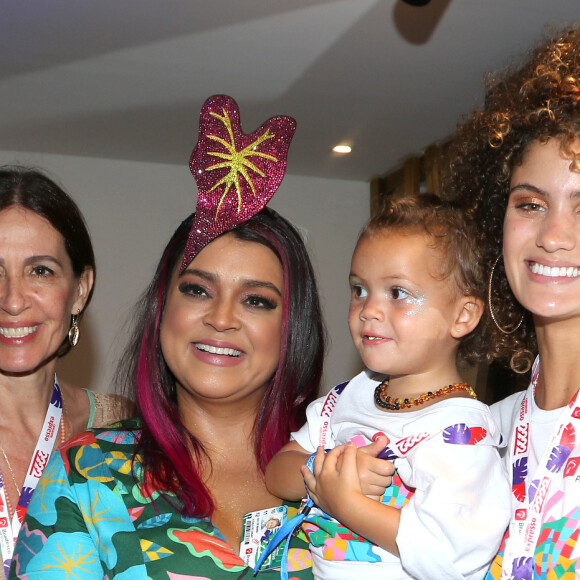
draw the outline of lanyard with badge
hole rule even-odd
[[[534,396],[539,374],[539,360],[536,360],[532,372],[532,389],[527,392],[522,401],[519,414],[515,423],[515,432],[512,464],[513,478],[512,490],[515,507],[509,530],[509,536],[504,554],[501,579],[522,578],[533,578],[534,555],[543,523],[543,515],[546,502],[558,490],[550,489],[558,479],[563,478],[566,464],[576,444],[576,433],[580,433],[580,408],[577,404],[578,392],[563,410],[551,436],[549,443],[545,448],[533,478],[526,478],[527,472],[530,438],[530,396]]]
[[[288,580],[288,556],[291,538],[299,527],[305,520],[314,504],[310,497],[301,506],[300,513],[288,520],[285,515],[280,521],[277,531],[266,545],[260,547],[259,551],[251,555],[251,563],[246,558],[246,563],[255,569],[254,577],[260,569],[264,570],[279,566],[281,580]],[[347,385],[348,381],[335,386],[327,395],[324,400],[321,411],[322,424],[320,429],[318,445],[325,446],[329,443],[330,435],[330,418],[340,395]],[[312,470],[313,454],[306,465]],[[260,512],[252,512],[252,514],[260,514]],[[280,545],[285,541],[282,549]],[[243,548],[245,540],[241,543]]]
[[[29,465],[17,507],[10,523],[10,519],[4,483],[0,475],[0,547],[4,564],[9,563],[12,557],[16,540],[33,493],[36,488],[53,449],[55,440],[61,420],[62,412],[62,397],[59,385],[55,375],[55,381],[52,396],[47,411],[42,429]]]

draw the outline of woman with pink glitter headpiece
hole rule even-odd
[[[95,578],[238,578],[250,576],[266,522],[285,519],[294,508],[267,492],[262,474],[269,459],[288,441],[289,433],[303,422],[306,408],[317,392],[322,370],[324,336],[317,290],[310,261],[300,236],[287,220],[265,206],[283,178],[287,151],[296,126],[292,118],[272,117],[251,135],[242,134],[236,102],[226,96],[215,96],[207,100],[201,112],[199,140],[189,163],[199,187],[196,213],[186,218],[173,235],[162,256],[154,276],[137,308],[133,338],[121,364],[119,380],[135,392],[137,417],[111,428],[90,431],[68,442],[49,464],[23,524],[11,570],[11,578]],[[307,545],[290,549],[295,578],[311,578]],[[265,578],[278,576],[275,557]]]

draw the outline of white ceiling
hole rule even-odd
[[[404,157],[451,133],[459,116],[482,102],[484,72],[498,67],[542,37],[547,25],[557,27],[580,17],[580,0],[432,0],[428,7],[418,8],[393,0],[0,0],[0,149],[178,164],[186,164],[196,139],[198,112],[205,98],[214,93],[228,93],[239,102],[243,128],[249,134],[264,120],[277,113],[295,116],[299,126],[290,151],[288,172],[312,176],[366,180],[397,165]],[[352,143],[353,153],[346,157],[330,153],[331,147],[340,142]]]

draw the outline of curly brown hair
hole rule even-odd
[[[430,241],[430,245],[439,252],[441,259],[435,266],[437,270],[431,274],[442,280],[450,279],[460,296],[473,296],[485,301],[485,281],[483,277],[482,260],[476,239],[463,211],[453,203],[430,193],[396,199],[388,198],[378,214],[369,220],[360,234],[359,239],[378,235],[386,231],[402,232],[406,234],[424,234]],[[484,316],[477,326],[460,341],[457,353],[458,360],[472,365],[485,357],[485,347],[483,339]]]
[[[512,66],[488,78],[484,110],[474,112],[460,124],[450,144],[449,152],[449,174],[445,180],[445,186],[475,222],[488,281],[493,266],[502,251],[503,223],[509,195],[510,181],[513,168],[522,162],[523,157],[531,143],[555,138],[559,140],[562,157],[571,160],[570,170],[580,170],[580,161],[571,148],[572,142],[580,136],[580,28],[576,24],[563,30],[532,50],[520,66]],[[494,324],[487,323],[488,360],[498,359],[510,361],[510,366],[517,372],[528,371],[537,348],[536,338],[531,315],[518,304],[509,287],[503,266],[503,260],[499,260],[493,274],[493,313],[503,328],[514,328],[523,317],[522,323],[516,331],[510,334],[501,333]]]

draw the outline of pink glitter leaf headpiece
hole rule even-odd
[[[198,185],[198,197],[195,216],[185,250],[181,270],[185,269],[201,249],[218,236],[249,219],[263,209],[279,187],[285,172],[288,150],[297,125],[293,118],[278,116],[269,119],[250,135],[246,135],[242,132],[238,105],[232,98],[224,95],[215,95],[206,100],[201,110],[198,142],[190,158],[190,169]]]

